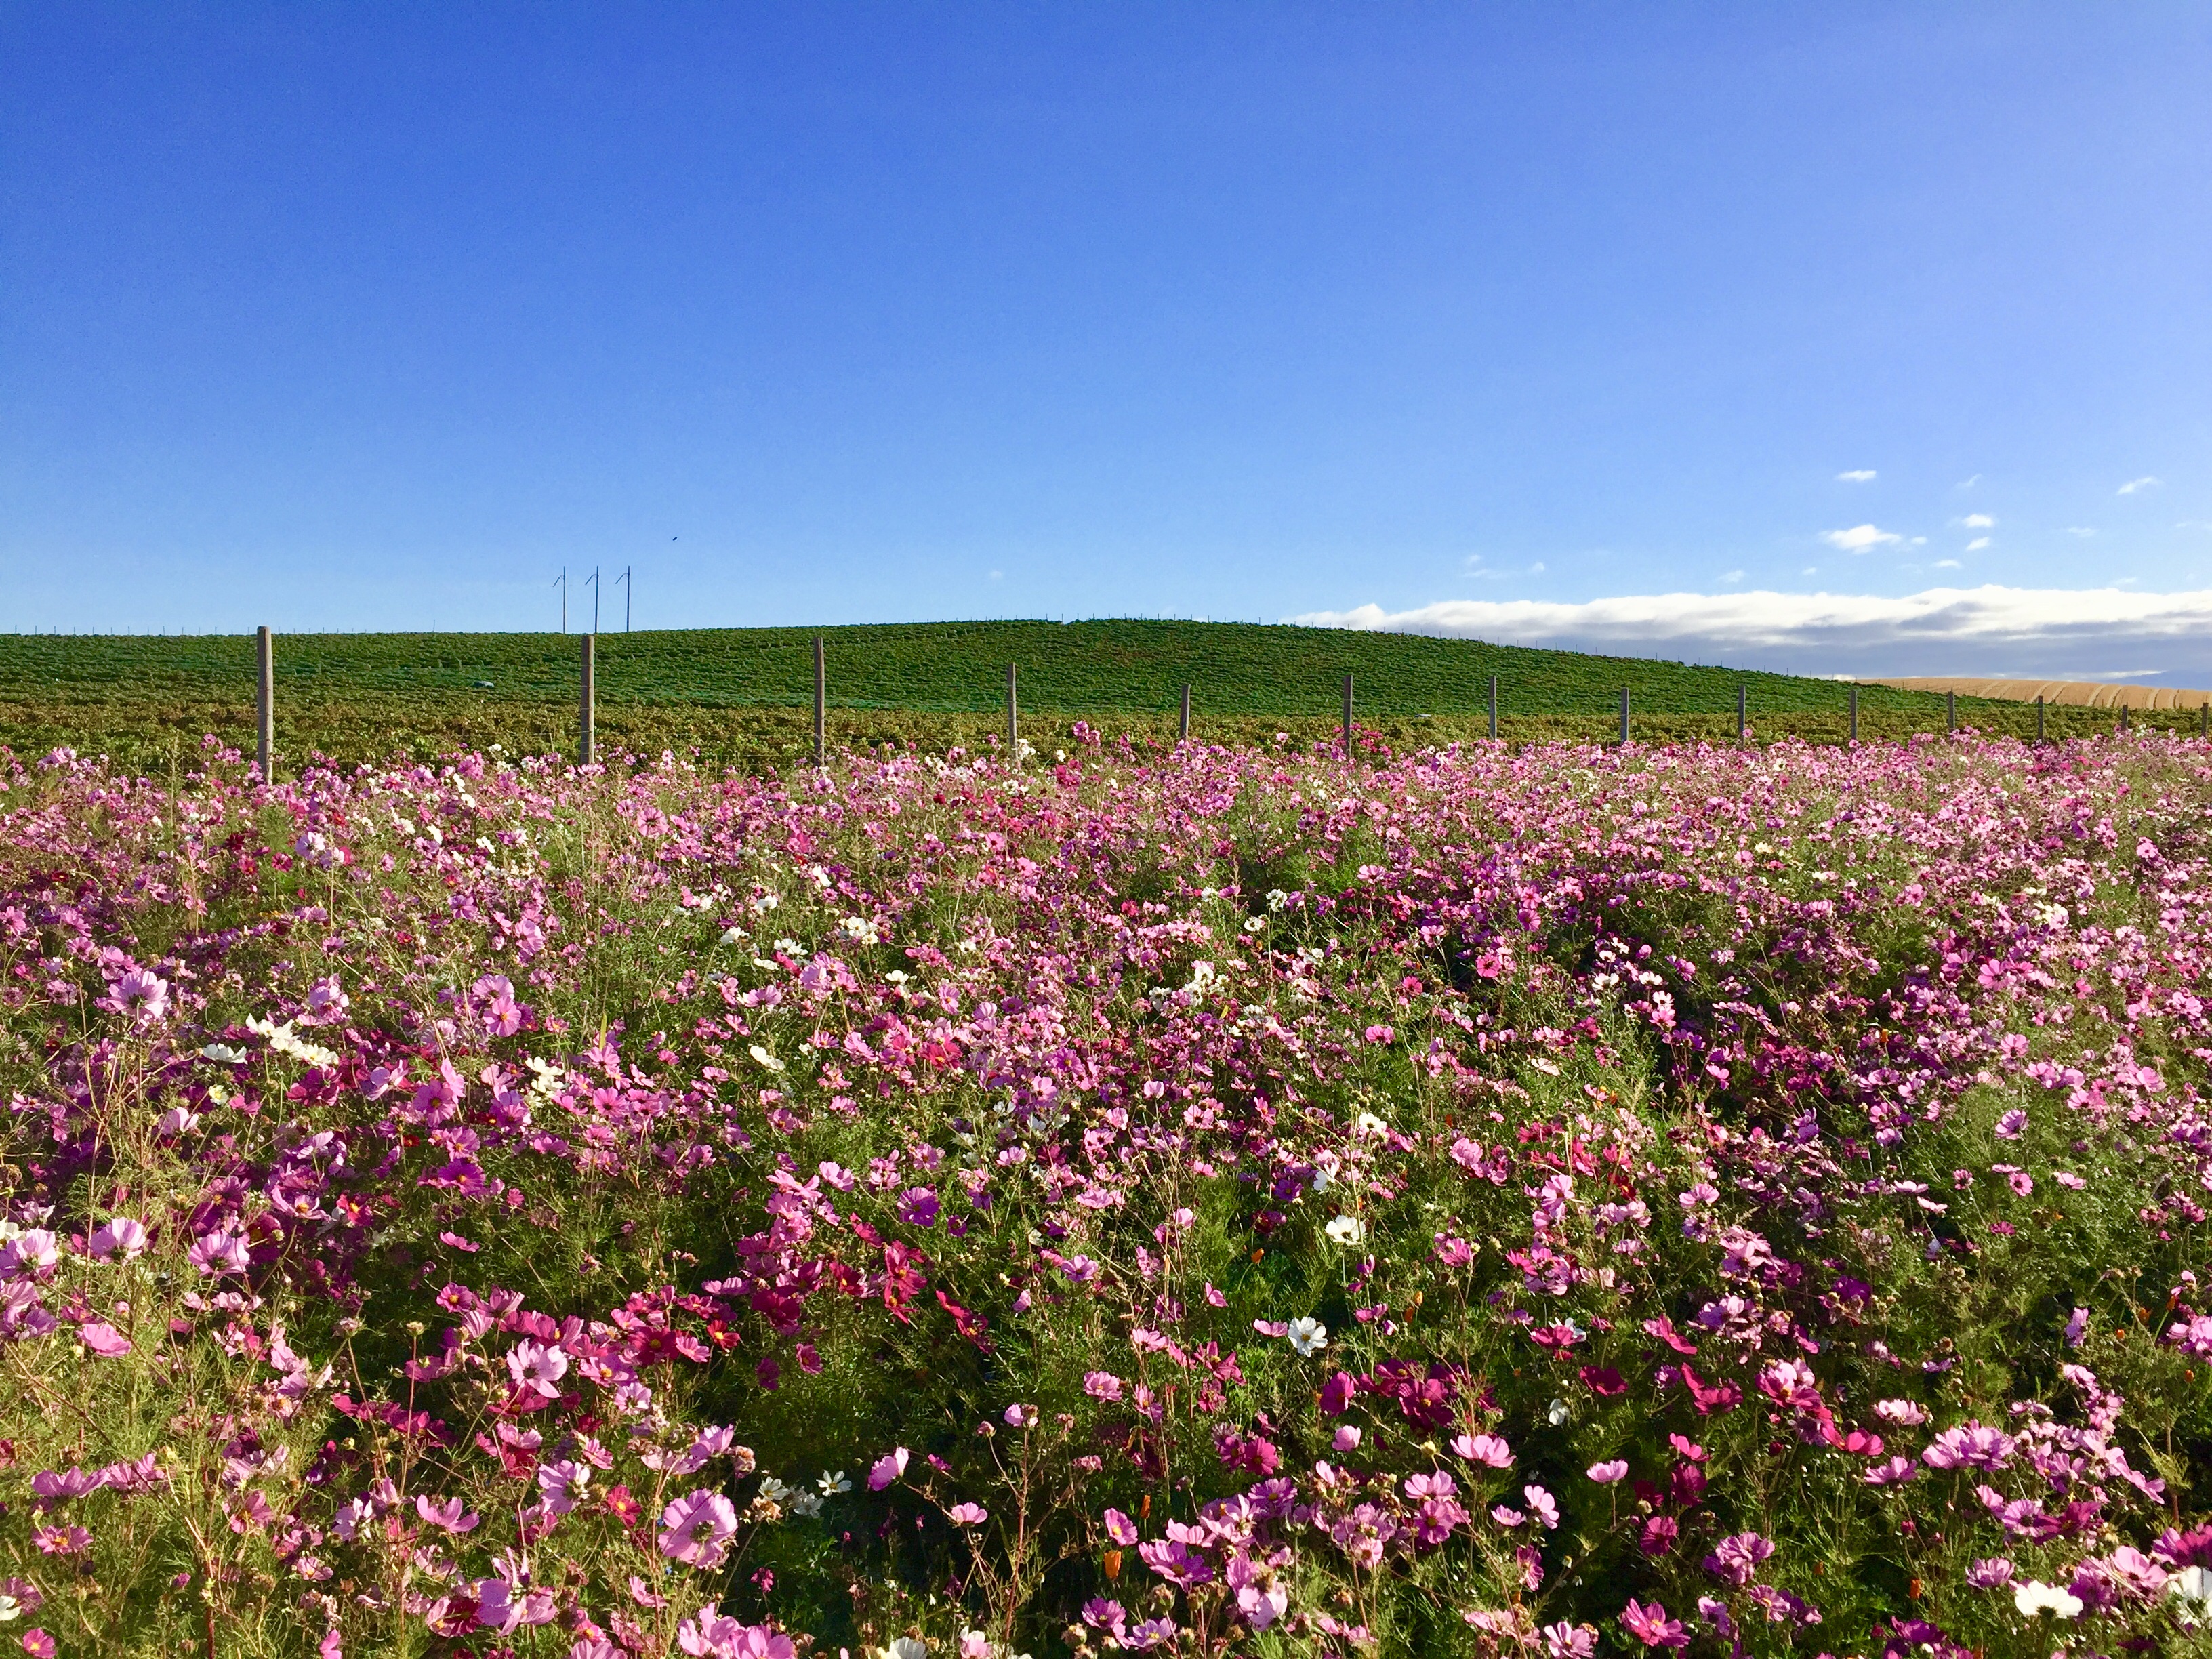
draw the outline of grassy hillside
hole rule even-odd
[[[980,743],[998,729],[1006,664],[1018,662],[1028,735],[1044,744],[1076,718],[1153,738],[1170,732],[1181,684],[1193,684],[1199,734],[1227,739],[1334,730],[1344,672],[1354,674],[1358,720],[1396,744],[1480,734],[1490,676],[1498,676],[1504,736],[1610,736],[1617,728],[1619,689],[1628,685],[1639,739],[1732,736],[1736,684],[1746,682],[1757,734],[1838,740],[1844,734],[1845,687],[1805,678],[1417,636],[1255,624],[1107,620],[1084,623],[989,622],[802,629],[670,630],[600,636],[599,670],[602,744],[647,752],[696,748],[714,761],[757,766],[797,758],[808,744],[811,639],[827,640],[834,742]],[[515,751],[568,748],[573,739],[578,639],[554,633],[281,635],[276,654],[281,750],[355,760],[497,742]],[[252,641],[247,636],[0,636],[0,741],[24,754],[64,744],[152,767],[182,757],[205,732],[244,747],[252,741]],[[1860,692],[1863,736],[1942,729],[1940,696],[1870,685]],[[1960,720],[1990,729],[2032,730],[2032,710],[1962,698]],[[2106,729],[2111,712],[2073,709],[2054,716],[2053,733]]]

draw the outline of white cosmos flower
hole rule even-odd
[[[2014,1593],[2015,1607],[2021,1614],[2030,1616],[2048,1612],[2062,1619],[2072,1619],[2082,1613],[2084,1603],[2068,1590],[2032,1580],[2016,1586]]]
[[[852,1490],[852,1484],[844,1471],[825,1472],[817,1478],[817,1486],[824,1497],[843,1494]]]
[[[1340,1245],[1356,1248],[1366,1236],[1364,1224],[1358,1217],[1348,1215],[1339,1215],[1327,1224],[1324,1231],[1328,1237]]]
[[[1326,1346],[1328,1340],[1328,1328],[1322,1322],[1310,1316],[1303,1316],[1290,1322],[1286,1334],[1295,1351],[1302,1357],[1310,1357]]]
[[[2167,1581],[2168,1592],[2185,1604],[2179,1613],[2185,1624],[2194,1624],[2196,1615],[2212,1604],[2212,1572],[2201,1566],[2192,1565],[2177,1571]]]
[[[780,1072],[785,1069],[785,1064],[761,1044],[751,1044],[748,1051],[756,1061],[772,1072]]]

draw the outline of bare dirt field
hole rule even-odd
[[[2039,696],[2052,704],[2104,708],[2160,709],[2196,709],[2212,702],[2212,690],[2091,682],[1915,677],[1876,678],[1868,683],[1903,690],[1938,693],[1951,691],[1965,696],[2033,702]]]

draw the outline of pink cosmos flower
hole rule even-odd
[[[927,1187],[915,1187],[902,1194],[899,1201],[899,1219],[909,1225],[926,1230],[933,1227],[940,1213],[940,1200],[935,1191]]]
[[[1115,1544],[1125,1547],[1136,1544],[1139,1537],[1138,1528],[1129,1516],[1116,1508],[1109,1508],[1104,1510],[1103,1517],[1105,1530]]]
[[[112,1325],[102,1322],[91,1322],[79,1328],[78,1339],[88,1352],[104,1358],[120,1358],[133,1352],[131,1342]]]
[[[479,1627],[504,1632],[520,1627],[542,1626],[551,1622],[556,1615],[559,1605],[552,1590],[526,1586],[519,1571],[511,1576],[501,1575],[483,1579],[476,1585]]]
[[[0,1278],[12,1278],[38,1273],[58,1263],[59,1252],[57,1237],[50,1231],[36,1228],[25,1230],[14,1237],[0,1243]]]
[[[1774,1553],[1773,1542],[1755,1533],[1747,1532],[1723,1538],[1704,1563],[1707,1570],[1739,1588],[1749,1583],[1759,1565]]]
[[[220,1277],[234,1273],[245,1273],[250,1266],[251,1259],[246,1242],[241,1235],[228,1231],[207,1234],[194,1242],[187,1252],[187,1259],[204,1277]]]
[[[468,1510],[464,1498],[454,1497],[434,1502],[427,1496],[418,1496],[416,1500],[416,1512],[423,1522],[449,1533],[464,1534],[477,1527],[481,1518],[477,1513]]]
[[[1114,1374],[1102,1371],[1091,1371],[1085,1374],[1084,1380],[1085,1393],[1096,1400],[1109,1402],[1119,1401],[1123,1396],[1124,1381]]]
[[[593,1470],[572,1460],[562,1460],[540,1466],[536,1480],[549,1512],[564,1516],[588,1497],[587,1489]]]
[[[82,1527],[71,1526],[66,1527],[47,1526],[33,1531],[33,1540],[37,1549],[43,1554],[65,1556],[82,1553],[88,1548],[92,1540],[90,1533]]]
[[[702,1488],[671,1501],[664,1509],[657,1544],[663,1555],[679,1563],[708,1568],[720,1565],[738,1528],[736,1513],[728,1498],[719,1492]]]
[[[94,1231],[87,1243],[88,1254],[98,1261],[118,1256],[127,1261],[143,1253],[149,1243],[149,1234],[143,1224],[132,1218],[117,1216]]]
[[[899,1447],[878,1460],[872,1466],[867,1481],[869,1491],[881,1491],[902,1476],[910,1457],[908,1449]]]
[[[963,1502],[953,1505],[945,1511],[947,1517],[953,1524],[966,1527],[975,1527],[982,1525],[988,1518],[988,1510],[981,1505],[971,1502]]]
[[[526,1339],[507,1355],[506,1364],[517,1389],[549,1400],[559,1398],[560,1382],[569,1368],[568,1355],[556,1345],[543,1345]]]
[[[1180,1587],[1186,1589],[1211,1581],[1214,1576],[1213,1567],[1205,1556],[1183,1539],[1170,1538],[1147,1541],[1139,1546],[1138,1553],[1143,1563],[1158,1576]]]
[[[1589,1479],[1600,1485],[1613,1485],[1623,1480],[1628,1473],[1629,1466],[1625,1460],[1612,1460],[1592,1464],[1586,1471]]]
[[[1547,1659],[1591,1659],[1595,1653],[1598,1632],[1595,1626],[1587,1625],[1573,1626],[1561,1622],[1543,1628],[1540,1632],[1546,1644]]]
[[[171,988],[167,981],[148,970],[135,969],[123,975],[115,983],[113,995],[116,1005],[141,1027],[150,1026],[165,1018],[169,1010]]]
[[[1632,1597],[1623,1607],[1620,1620],[1626,1631],[1648,1647],[1681,1648],[1686,1646],[1690,1638],[1680,1621],[1669,1618],[1662,1604],[1656,1601],[1647,1606],[1640,1605]]]
[[[1996,1470],[2009,1462],[2015,1442],[1999,1430],[1973,1422],[1943,1431],[1923,1452],[1922,1460],[1930,1468],[1945,1470],[1965,1467]]]
[[[677,1643],[680,1651],[696,1659],[796,1659],[796,1648],[789,1637],[764,1626],[748,1626],[720,1612],[717,1602],[710,1601],[679,1626]]]
[[[1456,1437],[1451,1443],[1454,1452],[1465,1460],[1490,1468],[1502,1469],[1510,1467],[1514,1461],[1514,1455],[1509,1444],[1502,1438],[1487,1434]]]

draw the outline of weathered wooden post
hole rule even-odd
[[[2118,731],[2121,736],[2128,735],[2130,729],[2128,705],[2122,702],[2118,707]]]
[[[2212,701],[2209,701],[2200,707],[2200,738],[2212,737]]]
[[[1736,733],[1739,742],[1743,741],[1747,734],[1747,683],[1740,678],[1736,702]]]
[[[595,759],[595,634],[585,633],[580,637],[580,677],[578,762],[579,766],[590,766]]]
[[[1947,708],[1946,720],[1947,734],[1954,733],[1956,729],[1955,689],[1946,691]]]
[[[1189,683],[1183,683],[1181,691],[1178,732],[1178,742],[1185,742],[1189,738],[1191,708],[1191,687]]]
[[[826,668],[824,641],[817,635],[813,642],[814,688],[813,694],[813,763],[818,769],[824,765],[826,758]]]
[[[2045,697],[2039,693],[2036,700],[2036,740],[2039,744],[2045,740]]]
[[[1855,745],[1858,740],[1858,687],[1854,684],[1849,690],[1849,742]]]
[[[1354,681],[1352,673],[1346,672],[1342,684],[1342,738],[1345,757],[1348,764],[1353,757],[1353,726]]]
[[[1498,677],[1493,673],[1489,679],[1488,737],[1494,741],[1498,736]]]
[[[1017,665],[1009,662],[1006,669],[1005,697],[1006,706],[1007,761],[1010,765],[1018,763],[1018,750]]]
[[[274,743],[273,643],[270,629],[265,625],[258,628],[256,640],[257,684],[256,688],[257,738],[257,766],[264,785],[273,784]]]

